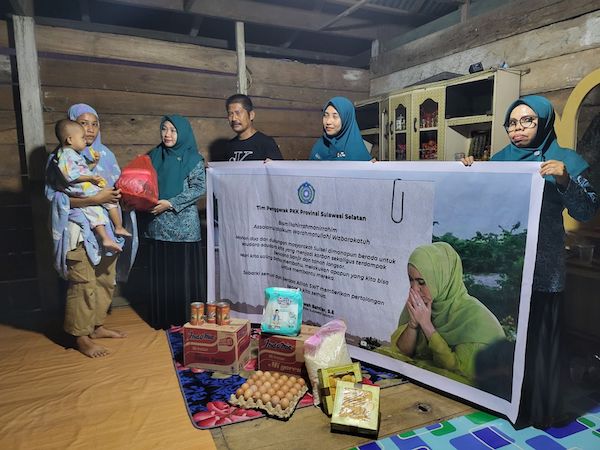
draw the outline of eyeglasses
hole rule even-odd
[[[536,122],[537,116],[523,116],[518,120],[514,119],[510,119],[504,126],[507,132],[511,132],[515,130],[518,123],[524,129],[532,128],[536,126]]]

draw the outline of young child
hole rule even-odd
[[[58,121],[55,127],[55,132],[60,144],[57,154],[59,168],[69,186],[64,190],[70,197],[89,197],[97,194],[105,183],[103,178],[93,174],[80,153],[86,146],[84,129],[79,123],[66,119]],[[80,208],[90,222],[91,227],[100,239],[102,245],[107,251],[120,252],[121,248],[108,234],[105,227],[109,216],[114,226],[115,234],[122,236],[132,236],[123,226],[118,205],[108,203],[101,206],[89,206]]]

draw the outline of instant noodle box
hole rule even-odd
[[[184,344],[183,349],[184,365],[188,367],[199,368],[232,374],[238,374],[249,360],[250,354],[250,324],[248,320],[236,319],[231,319],[231,323],[227,325],[205,324],[194,326],[188,323],[184,324]]]
[[[258,363],[258,369],[265,371],[276,371],[294,375],[301,375],[305,372],[304,357],[304,341],[315,333],[320,328],[315,326],[302,325],[299,336],[286,336],[262,333],[259,340]]]

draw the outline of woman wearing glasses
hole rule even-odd
[[[600,205],[600,200],[586,177],[588,163],[574,151],[559,147],[554,129],[555,114],[552,105],[544,96],[525,96],[516,101],[508,108],[504,124],[511,143],[492,157],[492,161],[540,161],[540,175],[544,177],[545,183],[539,227],[537,254],[533,280],[533,292],[531,298],[524,378],[519,423],[530,424],[543,428],[551,425],[562,419],[559,390],[560,384],[560,338],[562,319],[561,309],[565,280],[564,241],[565,230],[563,224],[562,212],[566,208],[570,216],[579,221],[592,220]],[[473,163],[473,157],[463,158],[463,163],[468,166]]]
[[[505,335],[499,321],[486,306],[469,294],[463,280],[462,262],[457,252],[446,242],[437,242],[432,244],[419,246],[410,255],[408,263],[408,274],[410,289],[406,303],[399,320],[398,329],[391,335],[390,346],[380,347],[377,352],[393,357],[467,384],[474,384],[475,374],[475,361],[478,353],[492,343],[503,339]]]

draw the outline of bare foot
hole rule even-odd
[[[131,233],[127,231],[124,227],[120,226],[122,227],[115,227],[115,234],[119,236],[131,237],[132,235]]]
[[[90,336],[91,339],[108,338],[123,338],[127,337],[127,333],[118,330],[114,330],[106,328],[102,325],[98,326]]]
[[[115,242],[112,239],[108,238],[102,241],[102,244],[105,250],[118,253],[122,251],[122,248]]]
[[[106,348],[93,342],[89,336],[78,336],[76,339],[76,345],[78,350],[83,354],[88,357],[93,358],[105,356],[109,354],[109,350]]]

